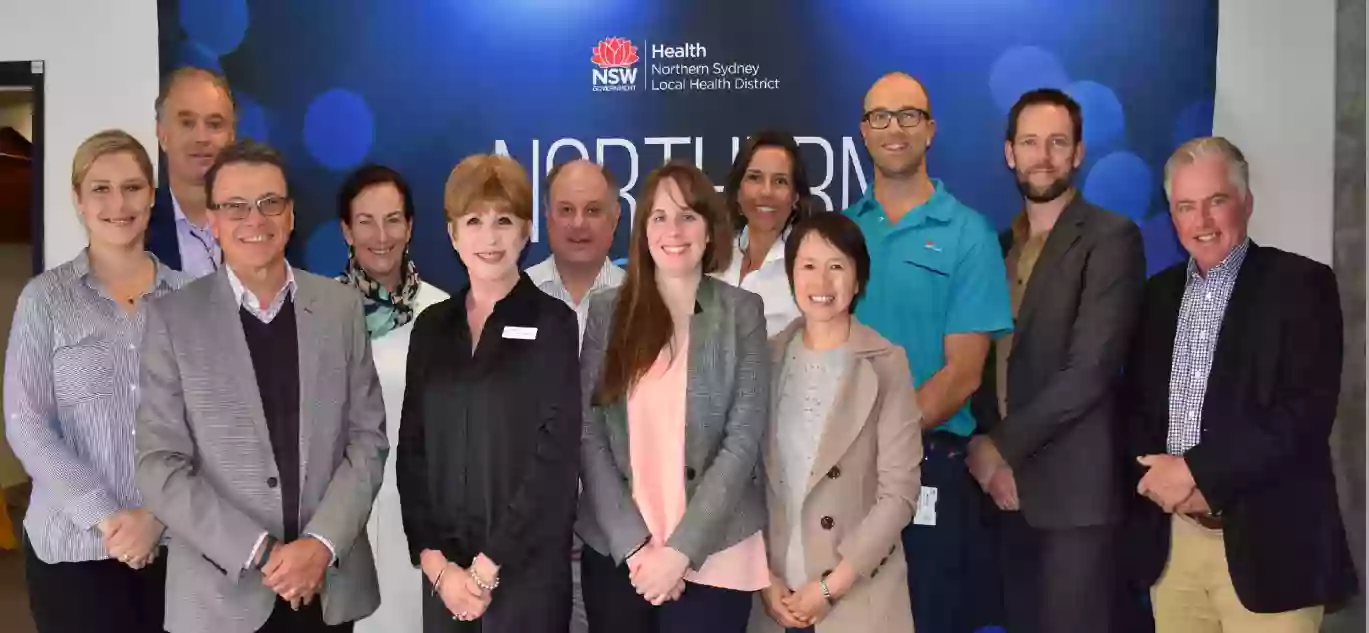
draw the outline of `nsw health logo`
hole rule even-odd
[[[637,48],[627,38],[611,37],[601,40],[593,49],[592,63],[597,67],[592,72],[592,89],[596,92],[630,92],[636,90],[638,70],[635,66],[640,59]]]

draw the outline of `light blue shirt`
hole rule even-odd
[[[1012,331],[1012,319],[1006,269],[998,237],[985,217],[955,199],[938,179],[932,179],[934,192],[927,202],[908,211],[897,223],[892,222],[871,192],[843,212],[860,226],[871,256],[871,277],[857,306],[856,317],[906,351],[915,386],[920,386],[945,366],[944,336],[959,333],[989,333],[994,339]],[[968,437],[976,424],[967,404],[937,429]]]
[[[202,228],[193,224],[184,213],[173,192],[171,196],[173,206],[178,245],[181,258],[181,271],[195,278],[205,276],[216,271],[221,258],[221,250],[211,231],[207,226]]]

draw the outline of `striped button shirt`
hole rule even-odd
[[[138,402],[139,356],[146,310],[140,305],[135,313],[124,312],[91,275],[85,250],[76,258],[32,279],[22,291],[15,311],[5,362],[3,398],[7,440],[33,480],[33,492],[23,526],[39,559],[47,563],[88,561],[109,558],[96,524],[119,510],[138,508],[142,502],[134,480],[134,424]],[[151,298],[161,297],[181,287],[193,278],[158,263]]]
[[[1187,280],[1179,314],[1173,348],[1171,368],[1167,446],[1169,454],[1182,455],[1200,442],[1202,414],[1208,377],[1225,311],[1249,246],[1247,239],[1231,251],[1224,260],[1203,275],[1193,260],[1188,263]]]
[[[582,300],[578,306],[564,283],[554,262],[554,256],[548,256],[544,261],[527,269],[526,273],[533,284],[546,294],[561,301],[576,311],[580,338],[583,339],[588,307],[588,302]],[[621,286],[626,276],[625,270],[605,258],[603,265],[585,297],[599,289]]]

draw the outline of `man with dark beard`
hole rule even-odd
[[[997,341],[973,406],[982,433],[971,441],[969,469],[1002,512],[998,521],[1007,628],[1014,633],[1110,632],[1116,575],[1112,546],[1123,507],[1114,437],[1118,425],[1115,392],[1139,308],[1145,276],[1144,248],[1138,227],[1128,219],[1087,203],[1075,188],[1072,179],[1084,156],[1081,108],[1071,97],[1053,88],[1025,93],[1011,110],[1003,151],[1024,198],[1024,208],[1002,239],[1014,320],[1013,333]]]

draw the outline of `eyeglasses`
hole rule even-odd
[[[221,211],[231,220],[238,221],[246,219],[255,207],[263,216],[272,217],[281,215],[286,209],[291,199],[287,196],[282,196],[270,194],[254,201],[235,200],[221,203],[213,203],[208,205],[210,209]]]
[[[886,129],[896,117],[901,128],[911,128],[916,127],[924,121],[932,119],[928,111],[918,108],[906,108],[898,111],[892,111],[885,109],[877,109],[865,112],[861,119],[875,129]]]

